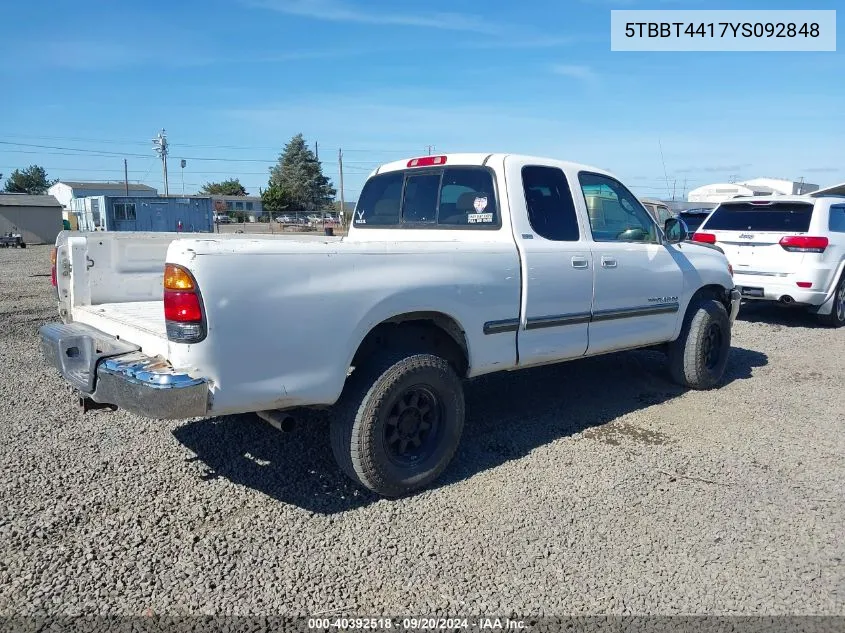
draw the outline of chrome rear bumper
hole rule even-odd
[[[162,419],[180,419],[207,415],[209,393],[207,379],[196,378],[174,369],[162,357],[151,357],[143,354],[138,346],[121,340],[84,324],[49,323],[40,328],[41,348],[45,357],[69,383],[84,395],[101,404],[110,404],[144,417]]]

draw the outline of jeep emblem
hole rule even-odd
[[[753,239],[755,235],[751,234],[740,234],[739,237],[745,239]]]

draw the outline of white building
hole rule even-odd
[[[742,196],[800,195],[819,190],[818,185],[797,181],[767,178],[757,178],[735,183],[720,183],[705,185],[691,190],[688,194],[688,201],[700,203],[720,203],[725,200]]]
[[[778,194],[785,195],[800,195],[809,193],[819,190],[819,185],[808,183],[801,181],[794,181],[782,179],[764,178],[758,178],[745,181],[741,184],[754,187],[765,187],[770,188]]]
[[[96,196],[118,196],[125,195],[127,186],[124,182],[85,182],[60,180],[48,189],[48,194],[54,196],[66,211],[70,208],[72,199]],[[129,196],[139,197],[158,196],[158,191],[154,188],[147,185],[128,183]]]

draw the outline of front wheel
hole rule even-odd
[[[333,408],[330,432],[333,452],[338,463],[348,476],[373,492],[386,497],[399,497],[426,486],[439,477],[453,458],[461,437],[465,414],[463,387],[460,379],[446,360],[432,354],[394,355],[379,355],[365,366],[357,368],[350,377],[340,399]]]
[[[674,381],[691,389],[704,390],[715,387],[723,376],[729,355],[731,335],[731,325],[725,306],[715,299],[700,299],[690,305],[679,337],[669,345],[668,354],[670,372]]]
[[[831,327],[840,327],[845,326],[845,273],[844,271],[834,293],[833,302],[830,315],[818,315],[819,321],[824,325]]]

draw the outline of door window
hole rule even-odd
[[[600,174],[581,172],[579,176],[580,185],[586,202],[593,239],[598,242],[632,242],[655,243],[659,241],[656,224],[647,211],[631,192],[615,179]]]
[[[530,225],[535,232],[546,239],[556,241],[578,241],[580,236],[576,213],[570,189],[564,173],[561,169],[544,166],[524,166],[522,170],[523,187]]]

